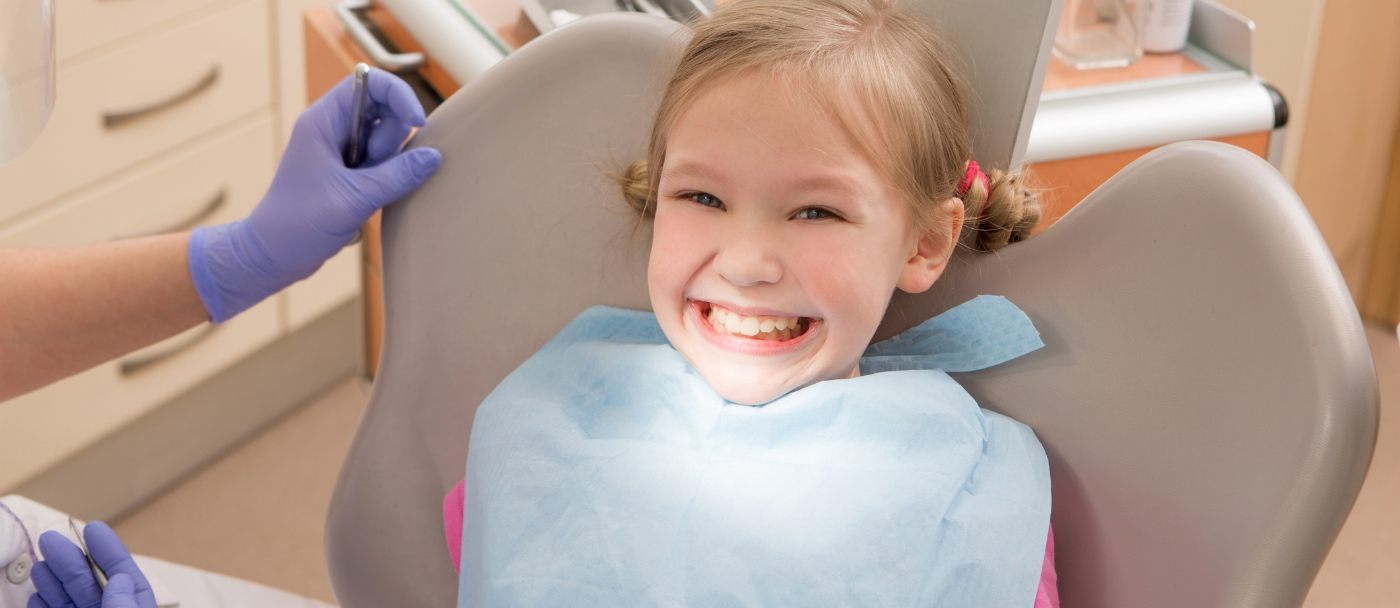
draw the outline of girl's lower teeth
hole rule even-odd
[[[750,336],[740,333],[731,333],[723,326],[715,328],[721,333],[738,336],[739,337],[757,340],[780,341],[787,340],[801,333],[797,330],[786,329],[779,331],[763,332]]]

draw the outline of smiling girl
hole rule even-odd
[[[624,197],[653,231],[647,280],[653,315],[590,309],[497,388],[477,412],[465,486],[455,488],[444,504],[449,547],[461,563],[460,605],[714,605],[1056,606],[1046,457],[1029,429],[995,413],[985,412],[939,368],[862,374],[862,359],[896,289],[918,294],[935,285],[958,246],[987,252],[1026,238],[1040,216],[1034,198],[1011,173],[982,171],[971,157],[969,94],[942,39],[886,0],[736,0],[696,26],[655,117],[648,158],[631,165],[621,178]]]
[[[664,96],[652,133],[649,158],[630,167],[624,191],[640,216],[655,219],[648,281],[652,306],[668,340],[725,398],[755,405],[820,380],[858,376],[857,362],[882,318],[893,291],[924,292],[938,279],[960,239],[973,250],[990,251],[1027,237],[1039,217],[1039,206],[1013,175],[994,170],[986,177],[971,160],[968,95],[944,43],[923,25],[881,1],[822,2],[790,1],[737,2],[700,24]]]

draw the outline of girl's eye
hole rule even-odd
[[[817,207],[807,207],[798,211],[795,215],[795,219],[813,220],[830,219],[839,219],[838,215],[826,209]]]
[[[705,206],[714,208],[718,208],[722,207],[722,202],[717,198],[709,194],[701,192],[687,194],[686,197],[693,201]]]

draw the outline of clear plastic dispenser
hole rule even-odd
[[[1055,37],[1054,53],[1062,61],[1078,69],[1122,67],[1132,64],[1142,56],[1142,36],[1147,0],[1065,0],[1064,11]]]

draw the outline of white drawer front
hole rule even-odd
[[[189,229],[195,224],[220,223],[245,217],[265,193],[275,170],[272,117],[265,113],[256,118],[243,121],[207,139],[183,145],[165,155],[79,195],[47,204],[36,214],[0,228],[0,247],[68,247]]]
[[[191,387],[274,340],[278,334],[277,301],[273,297],[212,330],[196,344],[167,360],[134,373],[123,375],[116,362],[102,365],[39,390],[0,404],[0,490],[2,494],[151,411]]]
[[[91,443],[133,417],[127,411],[109,406],[108,398],[115,384],[111,365],[103,365],[28,394],[0,403],[0,463],[0,493],[8,493],[20,483]]]
[[[61,60],[151,28],[162,23],[179,19],[183,16],[212,7],[220,3],[214,0],[57,0],[56,4],[57,54]]]
[[[58,76],[57,100],[47,129],[21,158],[0,170],[0,223],[124,167],[130,166],[184,141],[192,140],[237,118],[267,106],[270,102],[269,45],[266,0],[251,0],[60,69]]]
[[[13,486],[128,423],[274,340],[280,333],[278,302],[274,297],[218,327],[203,326],[22,397],[0,405],[0,475],[0,490]],[[203,223],[221,223],[245,216],[260,199],[273,175],[273,122],[268,114],[215,138],[186,147],[170,158],[141,167],[130,176],[106,185],[100,190],[55,204],[52,212],[0,232],[0,246],[66,246],[105,241],[115,237],[158,230],[203,209],[210,192],[226,192],[224,205],[203,219]]]

